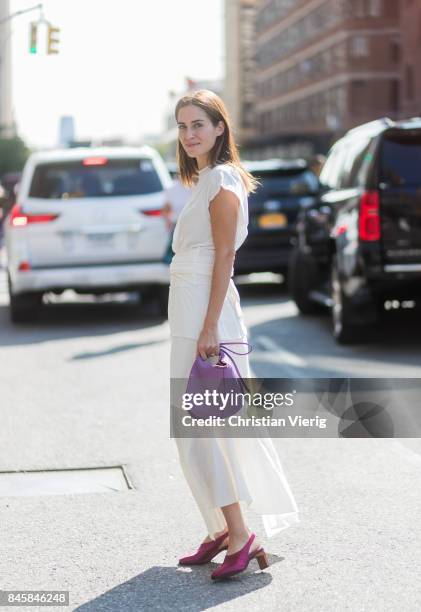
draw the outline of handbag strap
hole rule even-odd
[[[251,348],[246,353],[242,353],[237,351],[235,351],[232,349],[225,349],[228,351],[238,355],[245,355],[249,354],[252,350],[252,346],[249,343],[245,342],[228,342],[224,343],[220,343],[219,346],[223,346],[225,347],[228,345],[245,345]]]
[[[252,350],[252,346],[245,342],[228,342],[226,343],[220,343],[220,358],[221,358],[221,354],[229,358],[234,367],[243,388],[247,393],[251,393],[250,392],[240,373],[238,368],[233,358],[229,353],[240,355],[245,355],[249,354]],[[242,353],[234,350],[230,348],[221,348],[221,347],[225,347],[228,345],[232,345],[237,344],[247,345],[251,349],[244,353]]]

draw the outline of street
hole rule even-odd
[[[124,465],[133,488],[128,490],[62,495],[9,496],[1,498],[1,560],[2,590],[69,590],[71,610],[108,611],[238,609],[257,607],[267,611],[420,610],[421,598],[415,572],[421,561],[418,533],[421,522],[420,486],[421,442],[416,439],[274,439],[301,514],[300,524],[267,541],[259,516],[246,515],[269,555],[270,568],[251,576],[258,566],[251,563],[245,575],[226,583],[212,584],[210,574],[223,555],[208,565],[178,569],[177,557],[194,550],[205,535],[201,519],[179,467],[174,441],[169,438],[169,323],[152,317],[134,301],[97,303],[87,297],[45,305],[39,323],[15,326],[9,322],[5,273],[0,269],[0,373],[2,416],[0,446],[1,471],[87,468]],[[289,297],[276,283],[244,283],[240,276],[238,286],[252,345],[251,366],[256,377],[332,377],[337,376],[420,377],[420,333],[411,320],[384,325],[376,342],[344,348],[334,343],[326,316],[301,318]]]

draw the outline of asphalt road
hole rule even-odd
[[[133,487],[129,490],[75,494],[15,496],[0,497],[0,571],[2,589],[70,590],[70,610],[106,611],[244,609],[299,611],[413,611],[421,609],[421,597],[417,572],[421,559],[418,536],[421,524],[420,484],[421,446],[419,439],[276,439],[275,443],[301,513],[301,523],[267,541],[259,518],[249,512],[246,517],[269,553],[270,569],[258,573],[252,562],[247,573],[227,583],[212,584],[210,574],[223,555],[210,564],[192,569],[177,568],[177,557],[194,550],[205,534],[201,519],[179,468],[174,441],[169,438],[169,331],[167,321],[154,318],[133,301],[98,303],[67,294],[66,301],[46,304],[38,324],[15,326],[9,323],[4,272],[0,272],[0,471],[43,470],[124,465]],[[328,317],[301,318],[286,294],[274,283],[238,284],[252,345],[251,364],[256,376],[275,377],[421,377],[420,334],[416,316],[385,321],[376,340],[362,346],[340,347],[330,338]]]

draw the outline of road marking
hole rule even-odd
[[[276,354],[276,357],[281,359],[283,362],[296,367],[302,368],[307,366],[307,362],[297,355],[279,347],[270,337],[264,335],[260,335],[256,337],[257,343],[263,348],[268,351],[272,354]]]

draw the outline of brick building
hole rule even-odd
[[[285,156],[306,155],[326,150],[333,141],[351,127],[384,115],[394,118],[400,117],[400,106],[402,67],[400,5],[407,0],[261,0],[256,20],[256,99],[255,112],[258,135],[247,142],[247,148],[262,156],[280,155]],[[414,76],[412,85],[407,86],[410,94],[411,87],[421,86]],[[415,70],[415,59],[413,67],[407,68],[409,74]],[[419,4],[418,0],[411,0],[415,6]],[[419,37],[419,29],[413,36]]]
[[[225,0],[225,82],[223,97],[229,111],[233,126],[236,140],[243,142],[254,138],[256,131],[256,124],[255,109],[256,101],[255,97],[256,53],[255,49],[256,39],[255,29],[259,0]]]
[[[402,79],[401,102],[401,109],[403,116],[421,116],[421,2],[418,0],[400,0],[401,8],[402,53]]]

